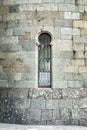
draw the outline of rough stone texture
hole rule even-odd
[[[54,122],[50,121],[49,124],[48,126],[41,126],[37,125],[38,126],[34,125],[19,125],[11,124],[7,124],[3,123],[5,124],[0,123],[0,130],[9,130],[7,129],[12,130],[21,130],[19,129],[26,130],[24,129],[28,130],[30,129],[33,130],[50,130],[48,129],[52,130],[56,129],[54,130],[65,130],[63,129],[70,130],[68,129],[77,130],[87,130],[87,128],[86,127],[78,126],[73,126],[75,125],[71,126],[52,126],[52,124]],[[84,119],[82,119],[81,122],[85,122],[84,121]],[[75,120],[71,121],[73,122],[74,125]],[[60,121],[57,121],[57,124],[59,122],[60,124]],[[51,123],[51,126],[49,126],[50,125]],[[82,123],[82,124],[83,124],[84,123]]]
[[[87,0],[0,0],[0,122],[21,124],[38,125],[83,125],[87,126]],[[48,32],[52,35],[52,84],[51,88],[38,88],[38,37],[40,33],[45,31]]]

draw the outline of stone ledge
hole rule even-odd
[[[25,130],[25,129],[28,130],[50,130],[48,129],[53,130],[71,130],[69,129],[74,130],[87,130],[87,127],[77,126],[37,126],[31,125],[33,126],[29,125],[30,126],[27,125],[23,126],[25,125],[21,125],[9,124],[0,124],[0,130],[9,130],[7,129],[12,130],[22,130],[20,129]]]

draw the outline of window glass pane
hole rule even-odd
[[[39,75],[39,85],[42,86],[50,86],[50,73],[44,72],[40,72]]]
[[[42,71],[50,71],[50,59],[46,59],[48,58],[44,59],[40,59],[39,68],[40,66],[39,70]]]

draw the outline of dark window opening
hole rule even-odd
[[[38,74],[39,82],[38,80],[39,87],[43,87],[43,88],[47,87],[51,87],[51,45],[50,44],[51,40],[51,36],[50,35],[46,33],[42,33],[38,38],[38,40],[40,44],[38,47]]]

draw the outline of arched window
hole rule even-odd
[[[38,78],[39,80],[38,81],[39,87],[44,87],[42,88],[51,87],[51,45],[50,44],[52,39],[50,35],[51,34],[45,33],[41,33],[38,38],[39,45],[38,48]]]

